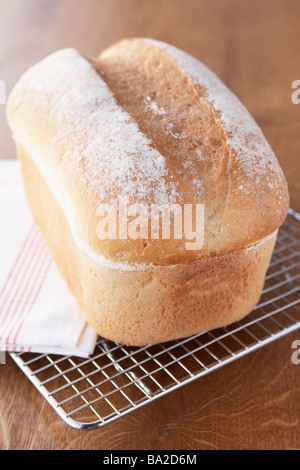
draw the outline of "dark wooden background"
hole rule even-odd
[[[237,95],[257,120],[278,157],[288,179],[292,207],[300,211],[300,105],[291,104],[292,82],[300,78],[300,0],[25,0],[0,0],[0,80],[5,81],[8,93],[22,72],[49,53],[64,47],[74,47],[87,56],[97,55],[103,48],[124,37],[139,36],[156,38],[173,44],[197,57],[212,69]],[[300,449],[300,367],[291,363],[291,343],[300,337],[300,331],[294,333],[159,400],[97,431],[86,432],[73,430],[64,423],[34,388],[8,356],[6,365],[0,365],[0,449],[257,449]],[[0,104],[0,158],[15,158],[15,150],[5,119],[5,107]]]

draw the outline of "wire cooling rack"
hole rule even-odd
[[[141,348],[125,346],[99,338],[93,355],[86,360],[77,357],[27,353],[11,353],[12,357],[31,381],[67,424],[78,429],[96,429],[186,384],[255,350],[300,327],[300,214],[290,210],[287,219],[281,228],[268,272],[264,289],[259,305],[243,320],[228,327],[200,334],[181,340]]]

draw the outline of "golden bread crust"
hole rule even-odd
[[[30,69],[19,81],[9,98],[7,109],[8,120],[16,142],[29,206],[62,275],[87,320],[99,334],[109,339],[130,345],[146,345],[183,337],[227,325],[241,319],[253,309],[260,298],[278,229],[285,219],[289,204],[287,184],[276,158],[258,126],[240,102],[213,73],[197,60],[169,45],[157,41],[133,38],[121,41],[94,59],[86,59],[73,49],[59,51]],[[102,202],[118,205],[119,200],[147,205],[158,204],[203,204],[205,212],[204,227],[204,245],[201,250],[186,250],[185,239],[117,239],[100,240],[97,233],[98,218],[97,209]]]
[[[285,218],[289,204],[289,199],[286,181],[274,154],[257,125],[237,98],[203,64],[175,48],[160,42],[141,39],[120,41],[90,62],[73,50],[59,51],[32,68],[22,77],[10,96],[7,110],[9,122],[16,140],[22,144],[37,162],[55,172],[57,181],[54,185],[62,188],[61,200],[69,199],[64,214],[70,218],[74,231],[91,250],[115,261],[134,263],[151,263],[155,265],[171,265],[232,252],[249,246],[277,230]],[[128,239],[100,240],[97,235],[97,207],[104,202],[114,203],[124,197],[131,203],[156,204],[164,203],[173,204],[202,203],[205,208],[205,240],[202,250],[189,251],[185,249],[185,240],[158,240]]]
[[[122,343],[135,346],[157,343],[187,336],[227,325],[241,319],[253,309],[259,300],[263,286],[266,272],[276,239],[276,232],[261,243],[245,250],[238,251],[219,257],[207,258],[175,266],[150,267],[144,270],[129,271],[110,267],[95,262],[75,244],[67,222],[63,213],[27,152],[19,145],[18,153],[21,164],[28,204],[63,277],[76,300],[86,319],[101,336]]]

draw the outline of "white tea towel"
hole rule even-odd
[[[97,339],[97,334],[86,322],[78,308],[74,299],[68,290],[55,265],[38,229],[34,223],[26,202],[22,183],[19,163],[15,160],[0,160],[0,219],[1,223],[0,242],[0,351],[52,353],[62,355],[73,355],[81,357],[88,357],[94,350]]]

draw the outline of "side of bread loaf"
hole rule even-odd
[[[64,190],[59,203],[68,202],[65,212],[74,231],[93,251],[116,261],[167,265],[185,262],[246,247],[274,232],[284,220],[288,206],[288,193],[285,179],[275,156],[256,123],[236,97],[223,85],[217,77],[198,61],[170,46],[140,39],[122,41],[104,52],[96,60],[88,61],[73,50],[59,51],[31,69],[23,76],[10,96],[8,107],[8,118],[15,137],[36,159],[36,163],[48,167],[45,173],[55,172],[57,183]],[[205,207],[205,245],[200,251],[186,251],[184,240],[129,239],[101,240],[97,237],[97,207],[103,202],[116,203],[125,198],[129,203],[168,204],[202,203]]]
[[[121,41],[105,51],[97,58],[88,60],[72,49],[60,50],[32,68],[21,78],[10,96],[7,109],[8,120],[16,141],[29,206],[62,275],[88,321],[100,335],[119,342],[134,345],[154,344],[226,325],[244,317],[254,308],[260,296],[278,230],[286,215],[289,203],[286,181],[274,154],[258,126],[241,103],[212,72],[195,59],[169,45],[148,39],[131,39]],[[130,204],[204,204],[204,245],[201,250],[186,250],[185,239],[171,239],[134,238],[100,239],[97,234],[98,216],[97,208],[103,203],[117,205],[122,198]]]
[[[277,236],[277,231],[249,248],[214,257],[206,258],[173,266],[155,266],[151,264],[130,269],[127,264],[90,256],[75,240],[60,205],[56,201],[29,154],[19,145],[18,153],[22,168],[27,198],[30,208],[62,275],[85,317],[92,327],[103,337],[124,344],[135,346],[142,346],[184,337],[204,331],[227,325],[241,319],[255,308],[261,294],[267,269]]]

